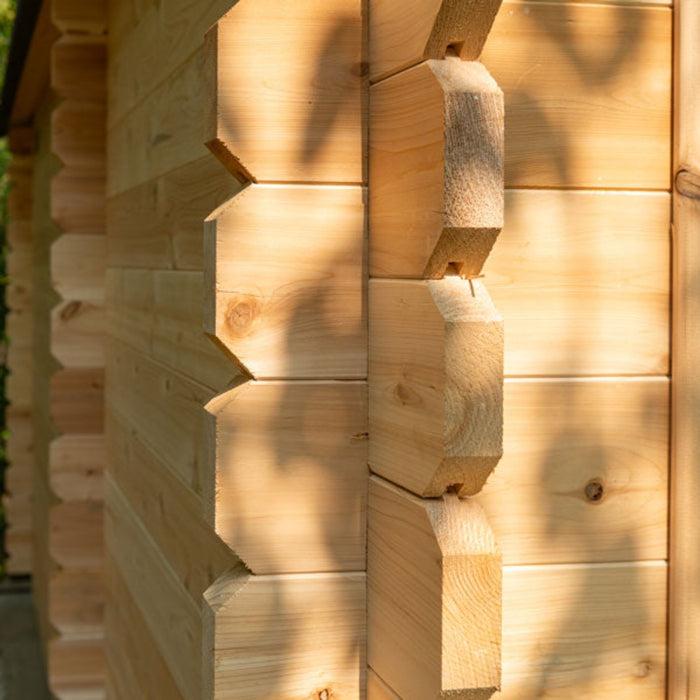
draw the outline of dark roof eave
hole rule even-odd
[[[0,103],[0,136],[5,136],[9,129],[11,117],[16,97],[22,78],[23,71],[43,2],[43,0],[18,0],[16,16],[13,28],[12,36]]]

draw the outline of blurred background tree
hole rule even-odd
[[[5,137],[0,142],[0,364],[0,495],[5,493],[5,473],[7,466],[6,446],[7,432],[5,414],[6,405],[5,386],[7,371],[5,360],[7,354],[6,319],[7,310],[6,303],[6,289],[8,281],[6,265],[7,239],[6,235],[8,178],[6,173],[10,158]],[[0,91],[4,79],[16,10],[16,0],[0,0]],[[4,536],[6,525],[2,498],[0,498],[0,577],[4,576],[4,563],[6,556],[4,544]]]

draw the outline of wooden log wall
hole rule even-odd
[[[676,0],[674,31],[674,149],[673,156],[674,190],[673,204],[674,258],[673,352],[672,479],[671,557],[669,649],[669,700],[700,697],[700,630],[697,624],[700,608],[698,581],[700,570],[698,507],[700,503],[700,479],[698,473],[698,456],[700,452],[700,380],[697,369],[697,359],[700,346],[698,319],[700,293],[698,237],[700,233],[700,130],[698,124],[700,102],[697,85],[700,78],[700,55],[697,48],[697,38],[700,33],[700,3],[686,0]]]
[[[669,406],[670,180],[672,11],[669,3],[503,2],[479,59],[505,94],[505,226],[483,267],[483,282],[503,319],[505,335],[504,438],[502,459],[475,500],[483,507],[503,557],[503,642],[501,698],[665,698],[666,667]]]
[[[6,384],[7,409],[6,420],[8,434],[6,447],[8,464],[3,501],[8,528],[5,534],[6,570],[11,575],[31,574],[33,561],[33,516],[34,434],[32,422],[34,328],[33,317],[33,229],[32,218],[33,198],[32,187],[34,139],[33,129],[18,128],[8,133],[8,143],[13,157],[7,174],[9,182],[7,240],[7,272],[9,281],[5,296],[8,309],[6,328],[9,345],[5,362],[9,373]]]
[[[109,169],[107,187],[107,290],[106,427],[109,459],[106,482],[105,552],[108,585],[106,610],[108,698],[202,698],[202,594],[226,572],[243,570],[236,555],[219,539],[209,523],[203,501],[204,485],[212,467],[203,405],[238,381],[241,373],[203,332],[204,254],[202,240],[202,220],[241,189],[238,181],[206,150],[202,128],[209,96],[202,50],[205,32],[232,7],[233,0],[149,0],[109,3],[107,137]]]
[[[456,11],[447,3],[370,3],[369,218],[370,229],[369,340],[369,464],[374,475],[370,482],[368,529],[368,630],[369,698],[394,697],[409,700],[444,697],[489,699],[501,686],[502,558],[484,511],[474,499],[501,459],[503,438],[503,323],[484,285],[477,279],[502,227],[504,203],[504,130],[503,94],[484,66],[476,61],[501,2],[476,3]]]
[[[104,444],[104,282],[105,268],[106,84],[105,16],[87,26],[77,19],[78,3],[51,2],[51,19],[61,33],[51,49],[50,77],[53,96],[36,122],[40,135],[41,181],[36,186],[41,195],[41,210],[37,215],[35,269],[42,305],[37,304],[37,343],[41,342],[41,356],[36,357],[37,388],[35,406],[37,431],[36,488],[37,556],[34,572],[34,584],[43,635],[50,689],[57,698],[104,698],[105,669],[104,652],[104,584],[102,539]]]
[[[203,698],[359,698],[365,695],[365,544],[367,481],[367,433],[365,275],[365,80],[362,9],[361,0],[305,0],[281,4],[274,0],[239,3],[208,32],[205,47],[210,87],[206,138],[209,148],[245,187],[210,215],[204,227],[205,328],[240,373],[238,384],[206,405],[211,457],[205,468],[202,496],[210,525],[247,566],[224,574],[205,592]]]

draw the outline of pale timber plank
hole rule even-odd
[[[81,35],[68,35],[60,38],[52,45],[51,60],[51,86],[58,97],[62,99],[102,103],[106,100],[107,86],[105,79],[107,56],[104,38]]]
[[[52,441],[49,448],[50,482],[52,490],[58,498],[68,501],[101,501],[103,497],[103,475],[106,458],[104,436],[100,434],[90,435],[63,435]]]
[[[49,614],[51,623],[60,635],[66,637],[89,636],[101,636],[104,622],[104,577],[102,571],[78,570],[67,569],[56,572],[50,582]]]
[[[152,93],[122,120],[108,131],[107,156],[110,166],[107,176],[107,195],[111,197],[156,178],[207,154],[207,150],[203,143],[202,128],[192,126],[202,124],[206,94],[202,57],[199,51],[181,65],[175,68],[168,80]]]
[[[650,379],[560,380],[505,380],[504,456],[476,500],[483,506],[507,564],[525,564],[648,560],[663,560],[667,557],[669,381],[665,378]]]
[[[104,404],[103,400],[104,380],[104,368],[71,368],[61,370],[52,376],[50,382],[50,410],[51,418],[56,429],[63,433],[88,434],[102,433],[103,427]]]
[[[365,566],[367,462],[367,396],[365,382],[249,382],[213,399],[207,406],[209,428],[215,448],[215,471],[203,488],[204,509],[211,514],[211,524],[219,535],[241,558],[254,574],[363,570]]]
[[[75,299],[69,299],[59,303],[51,312],[51,353],[65,368],[100,367],[104,365],[104,341],[105,311],[102,305]]]
[[[64,234],[105,234],[105,181],[104,176],[76,166],[67,166],[51,179],[51,216]]]
[[[200,611],[157,546],[120,491],[107,475],[106,482],[105,534],[106,545],[112,556],[136,605],[156,643],[181,694],[188,698],[200,697],[201,645],[201,634]]]
[[[374,277],[442,278],[449,265],[457,266],[461,274],[478,275],[503,224],[503,95],[482,64],[451,58],[443,61],[429,60],[375,86],[371,89],[370,124],[371,133],[369,206],[370,244],[370,274]]]
[[[87,92],[80,101],[75,99],[67,100],[57,106],[52,115],[52,151],[65,165],[83,168],[104,175],[105,167],[106,111],[104,104],[98,101],[90,101],[93,97]]]
[[[54,290],[65,300],[75,299],[88,302],[103,303],[105,294],[104,282],[106,259],[106,241],[103,235],[66,234],[60,236],[51,246],[51,282]]]
[[[508,567],[504,568],[503,651],[503,674],[502,691],[493,696],[494,700],[530,700],[535,697],[569,700],[573,697],[595,700],[661,700],[665,698],[667,572],[664,562],[542,567]]]
[[[58,700],[103,700],[106,670],[105,663],[104,640],[99,637],[64,637],[51,640],[48,651],[48,669],[50,680],[50,689]]]
[[[367,700],[401,700],[376,674],[371,668],[367,668]]]
[[[49,549],[52,558],[60,567],[74,569],[98,569],[102,566],[103,550],[103,501],[65,501],[51,505],[49,512]]]
[[[465,495],[477,494],[502,455],[503,425],[503,323],[484,286],[478,281],[470,283],[455,276],[440,280],[371,280],[369,292],[370,341],[369,356],[369,462],[371,470],[421,496],[441,496],[450,486]]]
[[[671,99],[671,44],[672,16],[669,8],[553,3],[503,3],[480,58],[504,92],[507,118],[505,176],[507,186],[670,189]]]
[[[365,181],[363,146],[363,120],[365,74],[361,0],[297,0],[292,3],[280,3],[276,0],[238,3],[210,29],[206,36],[204,49],[208,87],[204,102],[208,109],[205,124],[205,142],[227,167],[241,179],[263,182],[301,182],[360,183]],[[266,46],[264,61],[260,57],[260,45]]]
[[[139,697],[154,698],[162,697],[171,700],[184,700],[143,617],[125,583],[118,566],[107,551],[105,570],[108,589],[108,599],[106,611],[106,654],[108,662],[108,697],[112,700],[132,700]]]
[[[501,626],[502,560],[485,514],[479,505],[470,499],[460,500],[456,494],[447,494],[439,499],[421,499],[373,475],[370,481],[368,520],[368,663],[405,700],[449,697],[460,698],[489,698],[501,683]]]
[[[110,3],[109,32],[108,36],[110,60],[109,67],[109,123],[111,127],[155,89],[169,78],[174,68],[182,64],[201,47],[205,31],[232,7],[234,0],[171,0],[161,5],[155,0],[131,0],[127,3]],[[145,64],[150,70],[143,71]]]
[[[113,338],[110,343],[108,367],[108,387],[107,402],[124,417],[128,417],[131,424],[139,430],[139,436],[161,460],[170,466],[184,483],[197,493],[201,492],[202,470],[210,468],[210,463],[206,461],[206,446],[202,434],[193,427],[201,425],[203,406],[215,395],[212,390],[189,378],[168,368]]]
[[[370,27],[369,32],[370,78],[375,81],[404,69],[426,59],[443,59],[449,48],[463,60],[474,60],[479,56],[502,0],[409,0],[403,3],[392,0],[369,0]]]
[[[253,576],[236,570],[220,578],[206,593],[203,611],[204,657],[205,661],[202,697],[208,700],[256,700],[261,697],[273,697],[277,700],[294,700],[298,698],[360,698],[365,694],[365,590],[365,573],[298,574],[273,576]]]
[[[120,268],[108,270],[106,282],[109,300],[108,309],[108,322],[111,335],[167,366],[186,375],[217,392],[238,378],[239,371],[202,330],[203,276],[201,272],[159,271]]]
[[[675,188],[673,200],[674,241],[672,399],[671,536],[670,549],[671,582],[670,589],[669,700],[700,697],[700,627],[700,592],[697,587],[700,576],[700,528],[697,517],[700,500],[700,476],[698,472],[698,456],[700,452],[700,431],[698,421],[700,410],[700,376],[696,367],[700,347],[700,326],[698,322],[700,307],[700,248],[697,241],[700,228],[700,199],[697,188],[700,171],[700,98],[697,87],[700,76],[700,57],[697,40],[700,30],[700,8],[697,2],[677,0],[675,11],[675,89],[674,158]],[[694,188],[687,187],[690,182],[695,184]]]
[[[202,157],[152,180],[111,198],[107,202],[108,240],[108,260],[111,267],[202,270],[202,221],[217,207],[240,191],[240,185],[217,160],[207,154]]]
[[[366,328],[364,302],[364,259],[365,215],[362,187],[335,187],[251,185],[210,216],[205,225],[205,329],[219,339],[254,377],[261,379],[284,378],[364,378],[366,374]]]
[[[201,499],[185,485],[169,465],[144,444],[137,428],[131,425],[113,409],[108,415],[107,434],[110,450],[110,476],[128,500],[134,512],[144,524],[154,541],[194,600],[199,605],[203,593],[218,577],[238,563],[237,557],[215,534],[203,517]]]
[[[505,370],[507,375],[590,375],[667,374],[669,365],[670,299],[669,279],[670,251],[669,220],[670,200],[668,194],[513,190],[506,192],[505,227],[485,266],[485,284],[505,323]]]

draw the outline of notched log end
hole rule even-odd
[[[242,184],[249,182],[258,182],[253,175],[243,164],[238,157],[234,155],[224,142],[216,136],[205,144],[229,172]]]
[[[477,228],[473,229],[455,228],[445,228],[442,233],[424,270],[422,277],[426,279],[440,279],[449,275],[456,275],[465,279],[477,276],[481,273],[484,264],[490,253],[501,230],[500,228]]]
[[[441,59],[454,52],[463,60],[474,60],[480,55],[501,4],[501,0],[443,0],[438,11],[433,28],[425,48],[424,57],[429,58]]]
[[[445,458],[434,475],[432,481],[421,495],[425,497],[439,497],[446,493],[454,492],[461,498],[475,495],[480,492],[488,479],[495,469],[501,458],[501,453],[491,456],[455,457]]]

